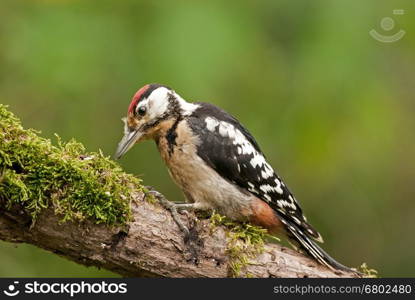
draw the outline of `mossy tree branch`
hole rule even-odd
[[[247,225],[223,226],[217,217],[198,221],[193,214],[181,216],[191,229],[191,237],[187,242],[167,211],[146,195],[146,190],[136,177],[123,173],[120,167],[101,153],[86,153],[82,145],[73,141],[64,145],[58,140],[58,146],[53,146],[50,141],[42,138],[33,130],[24,130],[19,121],[4,106],[0,104],[0,240],[17,243],[29,243],[84,265],[104,268],[125,276],[164,277],[227,277],[231,276],[252,277],[357,277],[354,273],[333,272],[301,254],[273,243],[264,243],[264,234],[261,229]]]

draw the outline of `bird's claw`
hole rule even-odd
[[[160,193],[156,191],[152,190],[151,190],[147,193],[153,195],[165,209],[169,210],[171,214],[173,219],[178,226],[181,231],[183,232],[185,241],[189,239],[190,233],[189,229],[184,225],[180,218],[179,213],[180,212],[181,213],[185,211],[179,207],[178,206],[178,205],[168,200]]]

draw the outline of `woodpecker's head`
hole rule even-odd
[[[159,84],[148,84],[137,91],[133,97],[128,109],[127,117],[123,119],[125,124],[124,131],[124,136],[118,146],[115,156],[116,160],[120,158],[135,144],[143,140],[157,137],[165,122],[171,122],[184,115],[191,113],[197,105],[192,104],[185,101],[170,88]]]

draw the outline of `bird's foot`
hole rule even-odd
[[[180,218],[179,213],[185,210],[193,209],[192,208],[192,204],[186,204],[188,203],[181,204],[177,204],[172,202],[168,200],[160,193],[156,191],[152,190],[151,190],[147,193],[154,196],[165,209],[169,210],[173,219],[183,233],[184,235],[184,239],[187,240],[189,239],[190,233],[189,229],[184,225]]]

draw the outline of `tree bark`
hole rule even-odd
[[[229,257],[227,253],[228,239],[225,226],[217,226],[213,230],[208,219],[194,222],[195,215],[191,214],[182,216],[182,220],[190,226],[191,238],[185,242],[182,233],[173,220],[169,212],[159,205],[146,201],[142,192],[133,191],[135,200],[131,204],[133,219],[125,226],[116,226],[98,225],[88,220],[82,221],[71,221],[62,223],[52,208],[44,209],[34,223],[19,204],[7,210],[0,202],[0,239],[14,243],[26,243],[31,244],[86,266],[93,266],[106,269],[127,277],[228,277],[233,275],[229,266]],[[262,278],[271,277],[358,277],[356,274],[330,270],[308,257],[274,243],[266,243],[262,253],[250,260],[238,275]]]
[[[19,120],[0,103],[0,239],[9,242],[31,244],[81,264],[108,269],[123,276],[158,277],[227,277],[235,275],[245,277],[357,277],[356,273],[334,272],[301,254],[272,243],[265,244],[260,254],[251,255],[247,261],[246,253],[229,253],[235,237],[228,234],[229,229],[224,226],[212,227],[209,220],[195,221],[196,217],[193,213],[181,216],[182,221],[190,227],[190,238],[185,241],[181,232],[168,211],[158,204],[146,200],[138,179],[125,173],[101,153],[84,155],[82,145],[73,143],[56,147],[32,131],[24,130]],[[96,224],[102,222],[124,224],[129,202],[132,216],[126,224],[121,226]],[[64,217],[73,221],[61,222]],[[235,259],[242,258],[239,263],[235,265]]]

